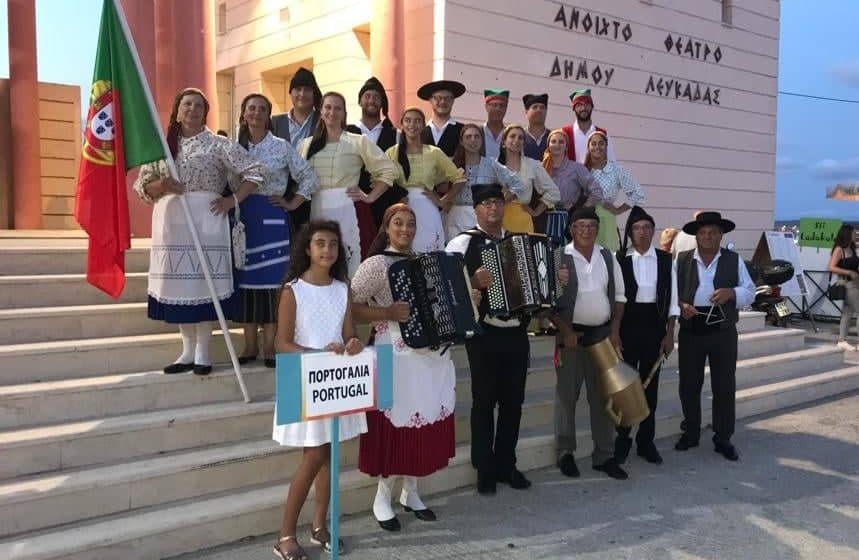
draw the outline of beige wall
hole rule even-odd
[[[484,120],[482,89],[500,86],[511,90],[509,121],[525,121],[521,101],[523,93],[550,93],[549,126],[557,127],[570,122],[572,115],[567,96],[574,89],[591,86],[595,100],[594,122],[608,130],[618,158],[647,189],[648,205],[661,227],[682,225],[696,208],[719,209],[737,222],[739,231],[730,235],[740,249],[752,250],[762,229],[773,223],[779,8],[778,0],[733,0],[733,27],[721,23],[721,2],[717,0],[579,0],[563,4],[542,0],[494,0],[487,2],[444,0],[443,5],[443,61],[436,61],[436,77],[462,80],[469,89],[454,107],[457,119]],[[647,89],[651,75],[656,86],[659,78],[682,81],[694,96],[695,84],[719,91],[718,104],[663,97]],[[665,52],[667,35],[682,38],[681,55]],[[587,63],[588,77],[564,74],[566,60],[577,70],[582,62]],[[685,51],[688,38],[702,43],[693,56]],[[711,53],[704,62],[705,44],[722,55],[717,63]],[[551,75],[557,57],[562,74]],[[631,33],[626,41],[622,30],[628,25]],[[571,23],[576,11],[578,29]],[[587,15],[591,31],[584,30]]]

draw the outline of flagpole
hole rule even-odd
[[[223,334],[237,380],[246,403],[252,402],[243,377],[236,352],[232,342],[224,314],[210,273],[208,261],[203,251],[193,220],[187,200],[184,195],[179,195],[185,217],[205,279]],[[174,159],[167,143],[165,135],[158,125],[160,121],[148,82],[145,74],[131,33],[119,0],[111,0],[113,4],[136,68],[143,85],[148,108],[151,117],[156,126],[170,176],[178,181],[179,177]]]

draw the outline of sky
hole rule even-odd
[[[826,188],[839,183],[859,183],[859,143],[855,134],[859,127],[859,43],[853,22],[859,21],[859,0],[781,0],[781,30],[779,72],[779,91],[856,101],[851,103],[811,99],[780,94],[778,101],[775,217],[782,220],[804,217],[829,217],[856,220],[859,216],[859,203],[826,200]],[[36,0],[39,77],[42,81],[81,85],[83,99],[91,84],[100,11],[102,0]],[[0,76],[8,78],[8,50],[6,40],[0,42]],[[0,0],[0,37],[6,38],[8,28],[6,0]]]

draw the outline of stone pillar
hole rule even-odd
[[[35,0],[7,0],[8,11],[9,83],[11,158],[13,225],[14,229],[40,229],[42,224],[39,113],[39,96],[37,72],[36,23]]]
[[[386,89],[389,101],[389,109],[390,117],[396,124],[404,107],[405,91],[405,80],[404,76],[405,56],[403,21],[403,0],[374,0],[370,28],[370,55],[372,72],[382,83]]]

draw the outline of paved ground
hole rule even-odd
[[[403,532],[384,535],[368,513],[344,518],[342,526],[350,560],[422,559],[673,559],[678,560],[721,559],[859,559],[859,393],[740,423],[735,440],[742,458],[735,465],[714,454],[708,440],[692,452],[676,453],[668,439],[657,443],[667,462],[656,468],[634,458],[628,465],[630,481],[617,482],[584,468],[581,480],[565,479],[554,468],[530,473],[535,485],[525,493],[503,487],[494,498],[481,498],[468,488],[428,500],[441,519],[435,523],[423,523],[402,513]],[[186,556],[184,560],[252,560],[273,558],[271,547],[275,537],[271,535],[243,543]],[[311,558],[321,558],[318,548],[307,546]],[[307,528],[301,529],[300,538],[307,542]],[[589,460],[579,460],[580,468],[589,466]]]

